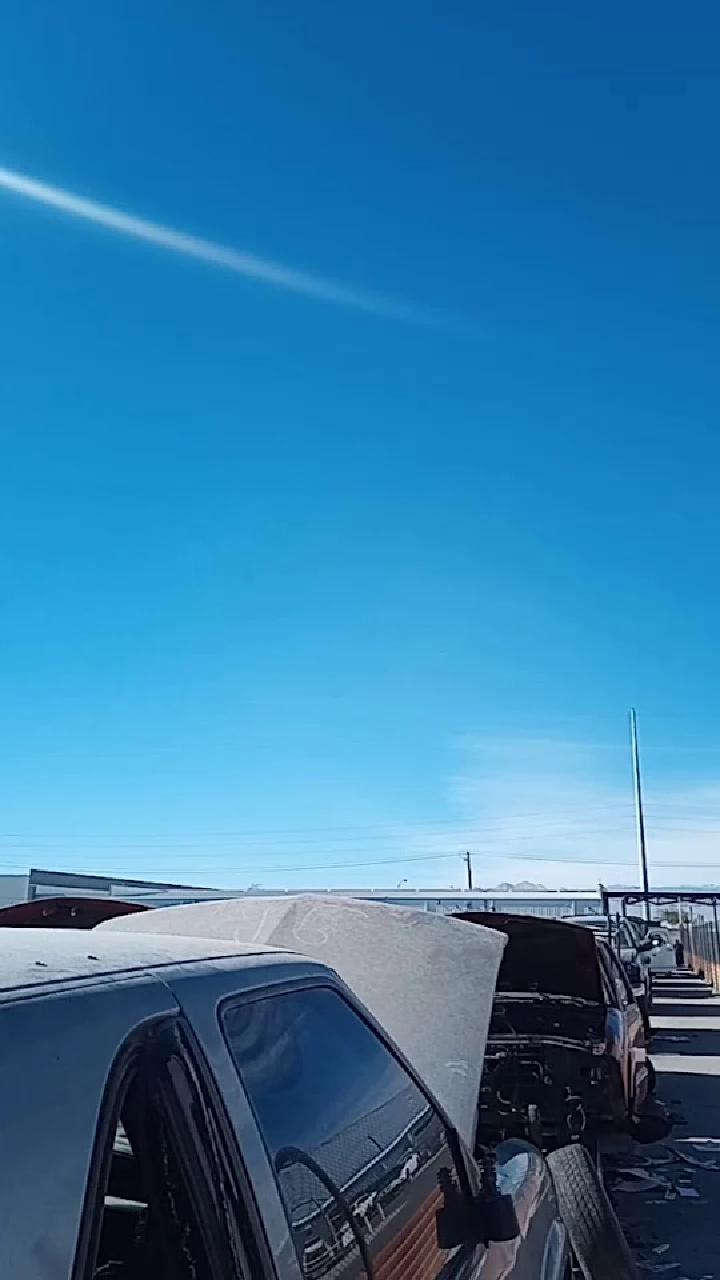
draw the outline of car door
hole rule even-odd
[[[618,954],[623,964],[635,963],[639,966],[642,982],[643,991],[637,993],[645,996],[648,1000],[648,1012],[649,1010],[650,984],[650,954],[644,948],[633,927],[625,920],[621,919],[618,926],[617,939]]]
[[[368,1277],[378,1280],[498,1280],[502,1277],[524,1280],[560,1276],[564,1255],[548,1174],[537,1153],[513,1150],[502,1163],[501,1186],[512,1194],[521,1224],[518,1238],[505,1243],[444,1248],[439,1235],[437,1214],[476,1176],[439,1113],[407,1069],[341,992],[329,986],[311,985],[257,993],[224,1002],[219,1014],[225,1041],[262,1138],[293,1249],[282,1276],[315,1280]]]
[[[100,1104],[93,1153],[72,1271],[73,1280],[99,1280],[100,1275],[125,1280],[170,1280],[249,1280],[272,1275],[272,1263],[254,1223],[251,1192],[231,1138],[230,1126],[189,1026],[178,1013],[137,1025],[116,1057]]]
[[[622,1021],[621,1036],[623,1059],[623,1074],[629,1115],[633,1114],[643,1099],[647,1088],[647,1078],[645,1036],[643,1019],[622,966],[614,952],[606,947],[605,952],[612,977]]]
[[[621,1080],[626,1115],[630,1087],[628,1046],[627,1041],[627,1025],[624,1011],[625,995],[625,986],[618,988],[611,947],[603,939],[597,937],[596,942],[599,965],[607,1008],[606,1019],[606,1038],[607,1050],[616,1062]]]

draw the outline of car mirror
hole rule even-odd
[[[519,1226],[512,1195],[496,1192],[491,1195],[485,1195],[478,1197],[475,1203],[479,1221],[482,1223],[484,1242],[506,1242],[516,1239],[519,1234]]]
[[[512,1195],[496,1192],[481,1192],[470,1199],[454,1187],[452,1194],[445,1193],[445,1202],[436,1214],[437,1243],[442,1250],[449,1250],[462,1246],[506,1242],[516,1239],[520,1232]]]
[[[494,1152],[481,1146],[476,1153],[480,1176],[480,1190],[473,1194],[461,1191],[449,1170],[442,1170],[439,1176],[439,1185],[443,1195],[443,1204],[436,1215],[438,1242],[441,1248],[450,1249],[460,1246],[506,1242],[517,1238],[520,1232],[512,1195],[502,1193],[498,1190]]]

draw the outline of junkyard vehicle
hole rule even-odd
[[[569,1278],[572,1263],[589,1280],[636,1280],[637,1273],[617,1220],[587,1151],[579,1144],[555,1150],[546,1162],[536,1148],[517,1138],[492,1145],[479,1141],[477,1125],[480,1074],[503,935],[450,919],[376,904],[298,897],[180,906],[102,925],[97,934],[143,935],[149,941],[199,939],[247,939],[290,950],[331,965],[364,1002],[366,1012],[354,1005],[347,987],[338,992],[336,975],[312,967],[313,982],[342,996],[344,1012],[337,1043],[329,1044],[321,1026],[303,1007],[290,1021],[274,998],[285,992],[278,979],[267,980],[256,958],[248,998],[240,998],[228,1045],[270,1152],[296,1239],[296,1256],[306,1277],[345,1274],[346,1251],[360,1250],[349,1272],[383,1280],[436,1276],[503,1280]],[[199,1039],[216,1071],[228,1065],[216,1046],[218,1014],[228,1036],[222,995],[196,979],[182,986],[176,977],[170,985]],[[359,1081],[351,1009],[363,1023],[363,1043],[372,1031],[381,1044]],[[396,1105],[376,1100],[379,1079],[395,1078],[398,1062],[405,1072]],[[423,1108],[415,1121],[404,1100],[411,1082],[423,1094]],[[438,1124],[455,1162],[437,1165]],[[380,1245],[392,1222],[398,1222],[398,1246]],[[248,1023],[245,1000],[264,1009],[264,1017]],[[353,1123],[341,1125],[344,1101],[352,1096]],[[274,1180],[265,1165],[256,1174],[265,1190]],[[408,1054],[401,1061],[379,1026]],[[454,1232],[460,1241],[453,1253],[441,1254]],[[358,1173],[346,1164],[357,1143]],[[297,996],[309,980],[306,975],[289,989]],[[462,1232],[478,1230],[485,1241],[467,1240]],[[371,1256],[362,1252],[365,1237],[378,1248]],[[470,945],[475,933],[484,941],[479,950]],[[412,1208],[422,1189],[424,1209]],[[272,1221],[279,1217],[275,1187]],[[232,984],[241,981],[235,958]],[[367,1010],[379,1020],[371,1027]]]
[[[666,974],[674,971],[676,967],[675,947],[669,932],[663,925],[652,924],[648,930],[647,936],[651,943],[651,949],[649,953],[651,973]]]
[[[632,988],[634,997],[643,1018],[646,1040],[651,1038],[652,983],[650,954],[651,943],[643,937],[642,933],[632,921],[626,918],[601,915],[564,916],[566,923],[573,923],[589,929],[609,942],[624,967]]]
[[[629,914],[622,917],[631,929],[642,952],[647,958],[650,974],[671,972],[675,968],[674,943],[669,930],[662,922],[647,920],[640,916]]]
[[[390,912],[371,903],[358,922],[351,907],[301,908],[293,927],[294,951],[248,943],[131,932],[13,929],[0,932],[0,1118],[4,1155],[0,1170],[0,1275],[25,1280],[241,1280],[339,1277],[560,1280],[568,1264],[568,1242],[547,1165],[529,1145],[509,1142],[478,1164],[470,1156],[482,1050],[503,937],[435,917]],[[364,1006],[334,969],[299,954],[299,948],[320,950],[364,992]],[[139,927],[167,915],[159,910],[112,923]],[[473,1019],[461,1016],[483,973]],[[425,1063],[439,1090],[434,1096],[415,1063]],[[384,1012],[395,1039],[372,1015]]]
[[[484,1140],[498,1142],[511,1136],[527,1136],[545,1151],[578,1139],[593,1148],[601,1134],[611,1131],[630,1132],[641,1141],[667,1136],[669,1125],[647,1100],[650,1077],[641,1015],[619,960],[603,940],[588,930],[561,921],[496,913],[465,913],[461,918],[486,927],[492,923],[509,937],[499,972],[486,1050],[480,1101],[479,1129]]]
[[[0,909],[0,928],[16,928],[91,929],[103,921],[119,916],[132,914],[149,909],[143,904],[134,903],[114,898],[92,898],[61,896],[50,898],[39,898]]]

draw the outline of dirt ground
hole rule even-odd
[[[658,1077],[657,1095],[675,1114],[676,1122],[669,1142],[645,1148],[631,1143],[625,1149],[607,1153],[605,1178],[644,1277],[663,1276],[670,1280],[720,1280],[720,997],[713,996],[705,983],[688,973],[667,978],[657,989],[652,1021],[655,1032],[650,1050]]]

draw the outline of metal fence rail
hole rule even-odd
[[[720,937],[716,920],[691,920],[681,928],[681,935],[685,951],[686,964],[709,982],[715,992],[720,992]]]

